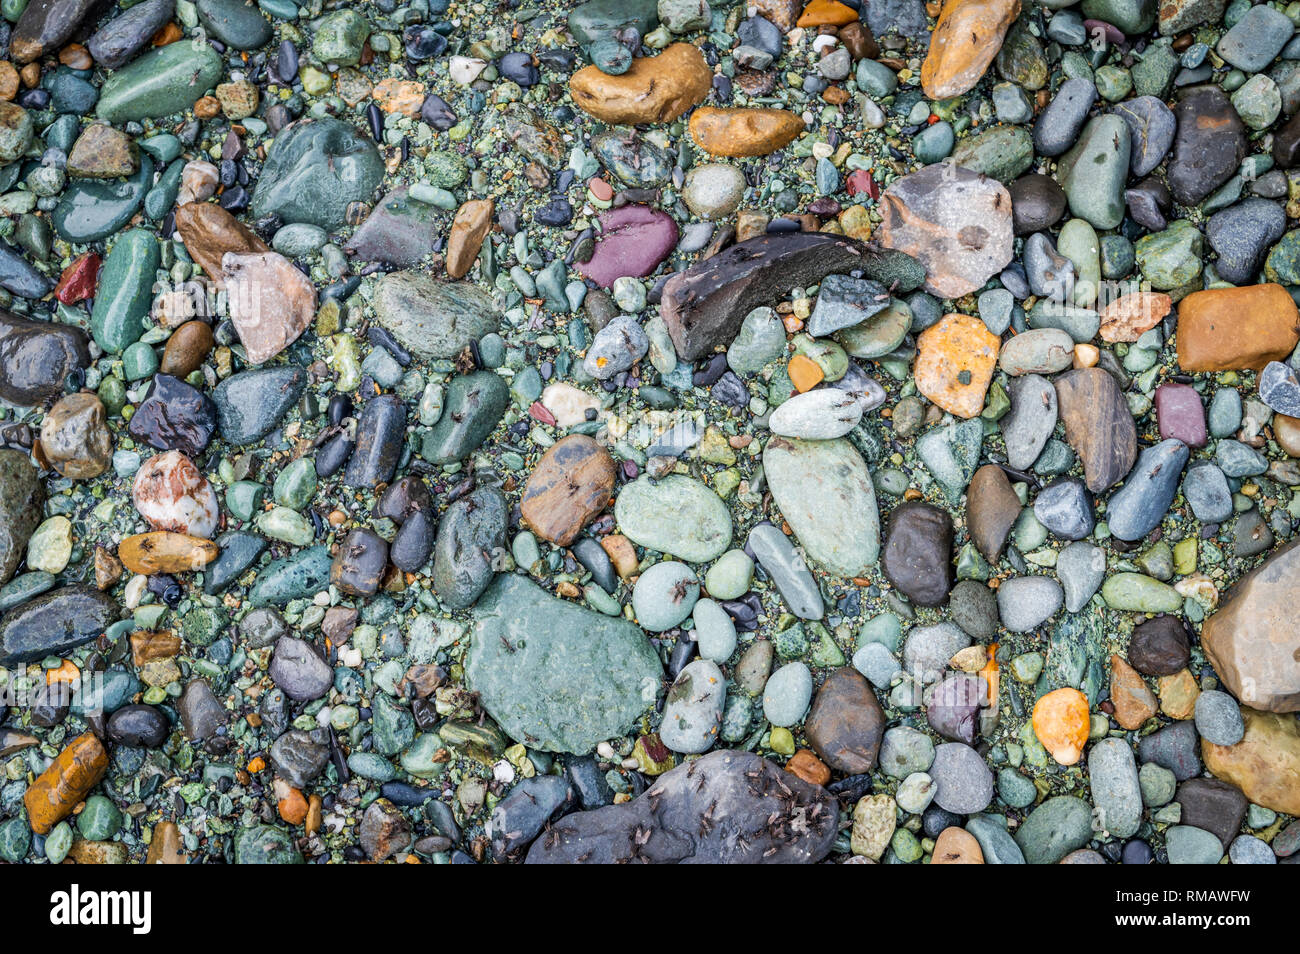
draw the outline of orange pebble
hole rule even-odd
[[[174,42],[180,39],[182,35],[179,25],[173,21],[168,23],[155,33],[151,41],[152,45],[156,47],[160,47]]]
[[[261,756],[257,756],[248,763],[247,770],[250,774],[254,774],[262,772],[265,768],[265,761]]]
[[[802,393],[810,390],[823,380],[824,373],[820,366],[810,359],[802,355],[794,355],[788,365],[787,371],[792,382],[797,390]]]
[[[308,804],[307,800],[301,791],[277,780],[275,788],[278,796],[277,808],[282,819],[286,822],[295,826],[303,823],[308,813]]]
[[[785,767],[788,772],[811,784],[820,785],[827,785],[831,778],[830,768],[808,749],[799,749],[787,763]]]
[[[795,334],[802,330],[804,326],[804,321],[792,313],[782,316],[782,321],[785,329],[788,334]]]
[[[795,24],[799,27],[843,26],[858,20],[860,16],[856,10],[836,0],[810,0]]]
[[[47,670],[45,676],[47,685],[53,685],[57,683],[71,684],[80,677],[80,669],[70,660],[63,660],[58,668]]]
[[[1050,692],[1038,700],[1032,713],[1032,722],[1035,733],[1039,741],[1059,764],[1068,766],[1078,763],[1089,735],[1089,708],[1086,696],[1079,690],[1067,687]]]

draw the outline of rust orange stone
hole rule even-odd
[[[1219,288],[1191,293],[1179,303],[1179,317],[1176,338],[1179,366],[1186,372],[1209,372],[1231,370],[1260,370],[1271,361],[1285,360],[1300,342],[1300,312],[1284,286],[1270,283],[1236,288]]]
[[[1076,764],[1081,757],[1089,735],[1089,708],[1086,696],[1078,690],[1066,687],[1048,693],[1039,699],[1033,710],[1032,722],[1035,733],[1039,741],[1058,763],[1066,766]]]
[[[1100,335],[1105,342],[1135,342],[1142,334],[1156,325],[1168,314],[1172,307],[1172,299],[1164,293],[1140,291],[1124,295],[1109,303],[1100,313]]]
[[[74,809],[104,777],[108,766],[108,754],[99,739],[88,731],[73,739],[42,774],[36,778],[23,797],[32,831],[42,835],[48,834],[58,822],[71,814]]]
[[[961,95],[973,88],[997,55],[1007,31],[1021,11],[1020,0],[948,0],[943,6],[931,37],[929,50],[921,71],[923,90],[929,99],[945,99]]]
[[[820,366],[810,359],[803,355],[794,355],[788,365],[787,372],[796,390],[802,393],[812,389],[824,378],[824,372]]]
[[[713,156],[744,157],[767,155],[787,145],[804,131],[804,120],[797,114],[787,110],[774,108],[730,108],[700,107],[692,113],[689,124],[689,131],[696,145]]]
[[[1111,654],[1111,667],[1110,697],[1113,705],[1116,722],[1123,728],[1130,731],[1138,729],[1149,719],[1156,714],[1157,708],[1156,698],[1140,674],[1118,654]]]
[[[179,206],[175,213],[175,224],[187,251],[219,289],[224,288],[225,278],[222,266],[222,258],[226,252],[247,253],[265,253],[271,251],[258,235],[217,204],[205,202],[191,202]]]
[[[118,557],[125,566],[134,573],[149,575],[160,573],[179,573],[199,570],[218,556],[219,548],[213,541],[185,534],[166,531],[154,531],[125,538],[119,546]]]
[[[635,58],[627,72],[620,75],[605,74],[592,64],[578,70],[569,81],[573,101],[587,113],[606,123],[624,125],[670,122],[704,100],[711,88],[713,75],[698,47],[688,43],[673,43],[656,56]]]
[[[914,376],[918,390],[933,403],[959,417],[971,418],[979,414],[983,407],[985,395],[993,376],[1001,340],[989,330],[980,318],[962,314],[949,314],[923,332],[917,340],[918,353],[914,368]]]
[[[837,0],[811,0],[804,9],[796,23],[797,27],[843,26],[858,20],[858,12]]]
[[[597,441],[587,435],[572,435],[557,442],[543,455],[527,482],[521,503],[521,515],[534,531],[548,541],[561,546],[569,546],[588,523],[608,506],[615,485],[615,466],[612,457]]]
[[[494,204],[492,199],[476,199],[467,201],[459,208],[453,221],[448,240],[446,255],[446,266],[449,277],[459,279],[468,273],[481,248],[483,242],[491,227]]]

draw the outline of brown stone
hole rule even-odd
[[[885,725],[884,713],[868,682],[856,669],[845,667],[836,670],[826,679],[817,693],[805,723],[805,732],[814,750],[832,769],[851,775],[871,772],[875,768]]]
[[[569,81],[573,102],[593,117],[613,125],[631,125],[670,122],[704,100],[711,88],[712,73],[699,49],[690,43],[673,43],[656,56],[635,58],[629,70],[620,75],[605,74],[592,64],[578,70]]]
[[[91,12],[95,5],[94,0],[32,0],[25,5],[13,29],[9,47],[10,56],[17,64],[30,64],[48,53],[53,53],[75,34],[78,28]]]
[[[974,87],[998,53],[1008,29],[1020,13],[1020,0],[946,0],[930,39],[929,51],[922,65],[921,75],[923,90],[930,100],[941,100],[962,95]]]
[[[18,71],[10,61],[0,61],[0,101],[12,101],[17,94],[20,84]]]
[[[68,155],[66,168],[69,176],[76,178],[89,178],[102,179],[129,176],[139,170],[139,150],[134,141],[124,133],[107,124],[95,123],[85,128],[77,139]]]
[[[73,479],[90,479],[108,470],[113,449],[111,436],[107,427],[106,410],[96,393],[79,392],[65,397],[56,403],[45,416],[41,429],[41,447],[47,461],[63,476]]]
[[[69,816],[105,775],[109,761],[107,752],[99,739],[90,732],[86,732],[71,741],[29,787],[23,798],[30,828],[38,834],[47,835],[59,821]]]
[[[1183,623],[1178,617],[1167,615],[1146,620],[1134,628],[1128,648],[1128,660],[1133,667],[1145,675],[1154,676],[1171,675],[1186,667],[1191,659],[1187,635]]]
[[[1111,667],[1110,698],[1114,708],[1114,719],[1125,730],[1137,730],[1158,711],[1156,698],[1139,673],[1117,654],[1111,654]]]
[[[1226,686],[1242,703],[1263,711],[1300,712],[1300,627],[1297,623],[1296,599],[1300,589],[1300,546],[1295,541],[1274,552],[1264,563],[1236,582],[1202,628],[1201,643],[1207,657]]]
[[[871,59],[877,58],[880,53],[880,49],[870,28],[860,21],[854,20],[839,29],[837,35],[840,41],[850,53],[854,60],[866,58]]]
[[[121,577],[123,570],[121,562],[106,548],[100,545],[96,545],[94,553],[94,571],[96,588],[102,591],[112,587]]]
[[[72,844],[68,854],[69,861],[79,865],[122,865],[130,862],[126,846],[122,842],[98,841],[79,839]]]
[[[469,272],[491,227],[494,205],[492,199],[477,199],[467,201],[461,205],[455,216],[450,230],[445,256],[447,273],[453,279],[460,279]]]
[[[258,253],[227,252],[222,259],[223,276],[227,286],[230,316],[245,350],[248,364],[260,364],[277,355],[300,336],[312,322],[317,304],[316,290],[311,280],[279,253],[270,251]]]
[[[826,786],[831,780],[831,772],[828,766],[823,762],[811,751],[807,749],[800,749],[795,754],[786,764],[785,769],[810,784]]]
[[[920,501],[909,501],[899,505],[891,513],[881,557],[882,568],[890,582],[912,602],[921,606],[938,606],[945,602],[954,583],[954,572],[952,561],[953,525],[947,511]]]
[[[984,859],[978,842],[973,835],[961,828],[953,826],[942,831],[936,841],[930,864],[985,864]]]
[[[1094,493],[1100,493],[1122,480],[1133,466],[1137,455],[1136,429],[1129,407],[1114,378],[1100,367],[1079,368],[1065,373],[1055,380],[1059,416],[1064,425],[1066,440],[1078,455],[1084,468],[1086,486]]]
[[[146,858],[146,864],[187,864],[187,858],[184,852],[183,840],[178,826],[172,821],[162,821],[154,827]]]
[[[795,27],[799,15],[803,6],[803,0],[751,0],[749,5],[756,10],[757,14],[769,20],[783,32],[788,32]]]
[[[804,121],[799,114],[784,109],[770,108],[733,108],[699,107],[692,113],[689,123],[690,135],[698,147],[713,156],[744,157],[767,155],[789,144],[804,131]]]
[[[1009,193],[1002,183],[959,166],[938,162],[893,181],[881,198],[882,220],[874,235],[882,246],[912,254],[926,269],[925,289],[938,298],[957,299],[980,288],[993,275],[1003,270],[1013,257],[1012,203]]]
[[[608,452],[594,439],[585,435],[571,435],[557,442],[541,458],[526,484],[520,506],[523,518],[539,536],[559,546],[569,546],[584,527],[608,506],[615,484],[615,464]]]
[[[1300,725],[1291,714],[1265,713],[1242,705],[1241,710],[1245,731],[1244,738],[1233,746],[1220,746],[1202,739],[1202,753],[1206,766],[1215,776],[1236,786],[1254,804],[1291,815],[1300,815]]]
[[[914,368],[917,389],[928,399],[950,413],[963,418],[971,418],[980,413],[996,364],[1000,341],[978,317],[961,314],[949,314],[920,334],[917,340],[918,352]]]
[[[200,367],[214,347],[214,337],[210,326],[204,321],[195,319],[186,322],[177,328],[166,342],[159,371],[183,379]]]
[[[1279,284],[1263,284],[1232,288],[1218,288],[1192,293],[1180,301],[1176,340],[1179,366],[1186,372],[1204,372],[1234,370],[1261,370],[1269,361],[1284,361],[1300,342],[1300,312],[1287,290]]]
[[[1174,674],[1160,677],[1158,681],[1158,691],[1161,711],[1174,720],[1185,720],[1193,718],[1196,700],[1200,693],[1195,677],[1185,668]]]
[[[210,540],[170,531],[154,531],[126,537],[119,546],[118,557],[129,571],[146,575],[188,572],[199,570],[216,558],[219,552],[217,544]]]
[[[250,229],[238,221],[228,212],[215,203],[192,202],[178,206],[175,213],[175,225],[187,251],[219,288],[224,287],[224,275],[222,269],[222,258],[228,252],[250,254],[270,252],[270,248]]]
[[[386,798],[380,798],[372,802],[363,815],[359,828],[359,841],[371,861],[381,863],[393,855],[406,852],[412,842],[410,825],[400,809]]]
[[[1121,296],[1108,304],[1100,311],[1100,335],[1105,342],[1135,342],[1144,333],[1160,322],[1172,309],[1172,299],[1167,294],[1145,291],[1140,291]]]
[[[180,637],[170,631],[139,631],[131,634],[130,642],[133,665],[139,668],[152,661],[174,657],[179,654],[182,645]]]
[[[990,563],[997,564],[1011,530],[1022,509],[1021,503],[1004,471],[996,464],[985,464],[974,473],[967,491],[966,519],[969,536],[979,550]]]
[[[1276,441],[1281,449],[1288,455],[1292,457],[1300,457],[1300,418],[1293,417],[1282,414],[1275,414],[1272,420],[1272,427]]]

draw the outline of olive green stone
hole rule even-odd
[[[281,470],[274,483],[273,495],[276,502],[293,510],[302,510],[312,499],[316,491],[317,481],[314,461],[306,457],[297,459]]]
[[[210,45],[177,42],[149,51],[124,68],[110,74],[102,88],[98,106],[98,115],[107,122],[118,123],[164,117],[186,110],[219,81],[224,71],[221,56]]]
[[[344,9],[329,14],[321,19],[316,28],[313,50],[316,59],[323,63],[354,66],[359,62],[364,44],[370,33],[370,25],[366,19],[354,10]]]
[[[91,319],[91,330],[96,342],[107,352],[120,353],[139,339],[143,331],[141,320],[148,315],[153,298],[153,286],[160,259],[158,243],[153,234],[141,229],[133,229],[123,234],[111,248],[101,271]]]
[[[1101,593],[1107,604],[1113,609],[1136,612],[1153,613],[1175,613],[1181,610],[1184,600],[1173,587],[1145,575],[1136,573],[1117,573],[1106,580],[1102,587]]]
[[[86,799],[83,809],[76,819],[77,829],[84,838],[94,841],[108,841],[121,829],[124,815],[110,799],[102,795],[92,795]]]
[[[951,154],[951,162],[1005,183],[1015,179],[1029,168],[1033,161],[1034,152],[1032,138],[1029,130],[1019,126],[1000,125],[979,134],[961,140]]]
[[[138,381],[151,376],[159,369],[159,359],[153,347],[143,342],[138,341],[126,347],[122,355],[123,371],[128,381]]]

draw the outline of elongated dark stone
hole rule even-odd
[[[98,0],[32,0],[24,10],[15,27],[10,42],[10,57],[17,65],[24,65],[37,59],[48,52],[54,52],[73,36],[82,21],[96,4]]]
[[[10,666],[60,654],[94,639],[121,617],[122,613],[116,601],[106,594],[87,586],[71,585],[48,592],[14,608],[0,618],[0,665]]]
[[[171,19],[175,8],[175,0],[145,0],[104,24],[87,42],[87,48],[97,63],[106,68],[115,69],[124,65],[149,44],[150,39]]]
[[[357,445],[347,464],[345,479],[351,486],[370,487],[390,481],[396,469],[403,444],[406,421],[406,408],[404,402],[396,395],[381,395],[370,400],[365,406],[358,421],[357,434]]]

